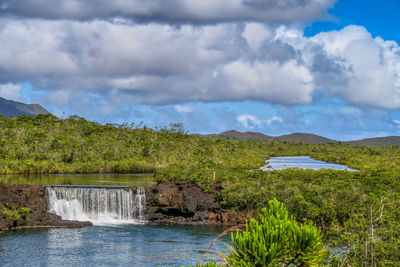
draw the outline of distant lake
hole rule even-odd
[[[315,160],[308,156],[291,156],[289,157],[272,157],[266,161],[267,164],[260,168],[266,170],[279,170],[291,168],[310,169],[316,170],[325,169],[341,170],[354,171],[358,171],[350,168],[348,166],[337,164],[325,162],[323,161]]]
[[[52,175],[0,175],[0,179],[3,183],[14,184],[27,184],[50,185],[95,185],[99,186],[103,185],[118,186],[150,186],[155,184],[153,175],[149,174],[54,174]]]

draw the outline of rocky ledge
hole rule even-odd
[[[173,183],[162,183],[156,186],[146,188],[146,216],[148,221],[153,224],[228,224],[232,225],[245,222],[245,218],[244,214],[224,209],[218,202],[218,192],[221,188],[216,184],[212,192],[205,192],[197,185],[193,183],[183,182],[177,182]]]
[[[61,219],[61,217],[47,211],[47,207],[46,190],[44,186],[36,185],[10,184],[0,184],[0,231],[15,228],[46,227],[81,227],[91,225],[93,224],[89,222],[67,221]],[[1,207],[4,207],[9,210],[21,208],[28,208],[28,218],[17,218],[21,216],[5,215],[3,209],[3,213]]]
[[[221,187],[215,184],[213,192],[206,192],[196,184],[185,182],[176,182],[174,183],[162,183],[156,186],[146,187],[146,208],[145,212],[147,221],[151,224],[226,224],[231,225],[243,223],[246,219],[243,213],[234,212],[224,208],[218,203],[218,193]],[[48,212],[47,207],[46,189],[45,186],[35,185],[11,184],[0,184],[0,232],[7,229],[37,227],[82,227],[92,225],[90,222],[68,221],[62,220],[60,216]],[[18,215],[20,210],[27,212],[28,219]],[[11,212],[15,210],[17,214]]]

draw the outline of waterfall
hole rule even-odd
[[[133,194],[131,188],[92,187],[75,187],[53,186],[48,186],[47,189],[49,211],[58,215],[64,220],[90,221],[95,225],[107,224],[142,223],[145,221],[145,217],[144,212],[146,201],[145,191],[144,187],[137,187],[136,194]]]

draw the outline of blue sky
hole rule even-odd
[[[314,133],[338,140],[348,140],[379,136],[400,135],[400,33],[397,29],[400,2],[395,0],[374,1],[294,0],[172,0],[167,3],[159,0],[111,2],[100,0],[95,3],[81,0],[26,0],[20,1],[2,0],[0,6],[0,97],[31,103],[39,103],[56,115],[62,117],[76,114],[101,123],[142,122],[150,127],[163,126],[173,123],[183,123],[185,128],[193,133],[212,133],[235,129],[241,131],[256,131],[271,135],[278,135],[296,132]],[[54,4],[61,6],[55,12]]]

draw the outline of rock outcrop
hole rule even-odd
[[[147,221],[151,224],[230,224],[230,225],[243,223],[246,219],[243,213],[235,212],[226,209],[219,204],[218,199],[218,193],[221,189],[217,184],[212,192],[206,192],[200,187],[194,183],[182,182],[175,183],[162,183],[156,186],[146,187],[146,208],[145,212]],[[8,229],[24,227],[81,227],[93,224],[89,222],[67,221],[61,219],[61,217],[49,212],[47,206],[46,190],[45,186],[35,185],[11,184],[0,184],[0,207],[4,206],[11,209],[16,208],[29,208],[28,220],[20,219],[16,219],[6,215],[0,211],[0,231]]]
[[[246,220],[242,214],[224,209],[217,201],[218,192],[220,189],[217,185],[212,192],[205,192],[196,184],[185,182],[177,182],[175,183],[162,183],[156,186],[146,188],[146,197],[147,201],[146,212],[147,219],[150,223],[157,224],[235,224],[242,223]]]
[[[81,227],[91,225],[93,225],[89,222],[65,221],[58,216],[47,211],[47,207],[46,190],[44,186],[36,185],[10,184],[0,184],[0,205],[11,208],[13,207],[22,208],[29,208],[28,220],[20,219],[17,220],[8,216],[0,211],[0,231],[20,227]]]

